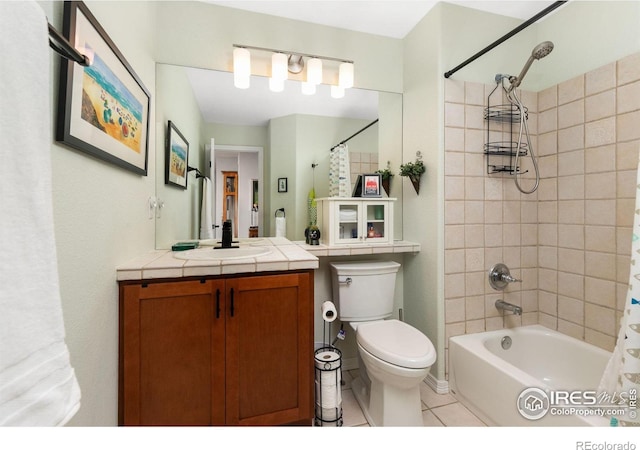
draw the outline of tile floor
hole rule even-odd
[[[470,427],[472,426],[479,427],[487,426],[465,407],[449,394],[438,394],[429,387],[426,383],[422,383],[421,388],[422,411],[423,423],[425,427],[459,426]],[[343,372],[343,378],[345,382],[342,392],[343,422],[343,426],[348,427],[369,426],[356,399],[351,389],[351,382],[357,375],[357,370]]]

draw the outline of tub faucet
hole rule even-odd
[[[509,303],[505,302],[501,300],[496,300],[495,305],[497,309],[501,310],[512,311],[513,313],[517,315],[521,315],[522,313],[522,308],[519,306]]]

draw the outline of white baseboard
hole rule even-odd
[[[343,358],[342,363],[342,369],[343,371],[356,370],[360,367],[358,365],[358,361],[357,357],[354,357],[350,358]]]
[[[449,393],[449,386],[448,381],[444,380],[438,380],[430,372],[424,380],[424,384],[425,383],[437,393],[440,394],[445,394]]]

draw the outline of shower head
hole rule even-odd
[[[544,41],[536,46],[533,50],[531,56],[536,59],[540,59],[548,55],[554,49],[554,44],[550,41]]]
[[[531,55],[525,64],[523,68],[518,77],[510,77],[509,80],[511,84],[509,91],[510,91],[516,88],[521,84],[522,80],[532,64],[536,60],[538,60],[548,55],[554,49],[554,44],[550,41],[544,41],[536,46],[532,51]]]

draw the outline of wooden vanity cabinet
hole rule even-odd
[[[210,277],[202,279],[120,282],[119,405],[119,425],[273,425],[297,423],[310,425],[313,417],[313,270],[263,275],[224,277]]]

